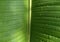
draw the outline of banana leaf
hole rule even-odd
[[[31,18],[32,16],[31,21],[31,29],[30,42],[60,42],[60,0],[32,0],[32,14]]]
[[[27,17],[28,13],[27,15],[28,11],[28,7],[27,3],[28,5],[28,0],[0,0],[0,42],[27,42],[28,37],[27,36]]]

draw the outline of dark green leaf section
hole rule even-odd
[[[27,33],[26,31],[27,31],[26,25],[27,26],[26,18],[27,19],[25,16],[27,15],[27,9],[24,3],[24,0],[0,0],[0,42],[27,42],[27,39],[26,41],[27,35],[26,37]]]
[[[60,42],[60,0],[32,0],[32,14],[31,27],[31,36],[30,41],[33,42]]]

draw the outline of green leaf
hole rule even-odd
[[[60,1],[59,0],[53,1],[55,0],[32,0],[32,13],[31,26],[31,34],[30,38],[31,40],[29,41],[34,42],[60,42]]]
[[[0,0],[0,42],[27,42],[27,35],[26,37],[27,33],[27,20],[26,16],[28,12],[27,9],[29,7],[24,7],[27,6],[23,3],[26,1],[22,0]]]

